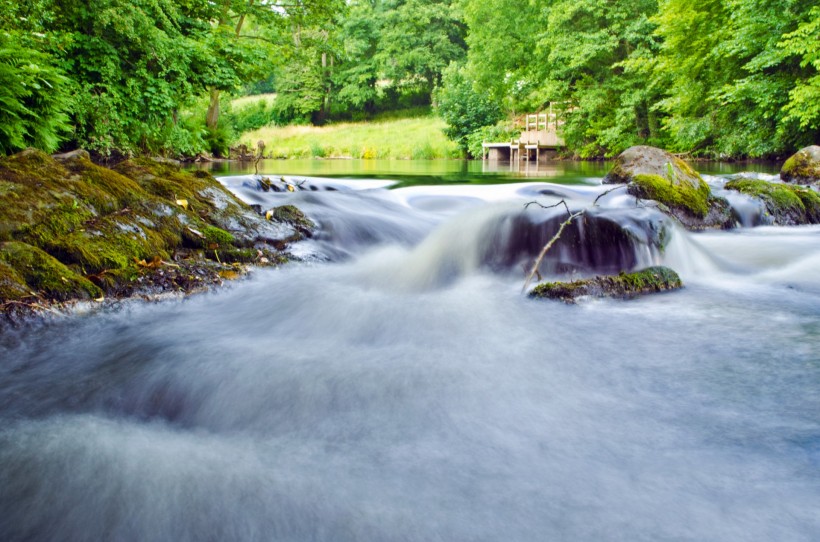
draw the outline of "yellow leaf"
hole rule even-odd
[[[287,187],[288,191],[293,192],[295,191],[295,189],[292,184],[288,184]]]
[[[179,199],[175,200],[175,203],[180,206],[187,210],[188,208],[188,200],[186,199]]]

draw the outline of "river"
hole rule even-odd
[[[0,336],[0,540],[159,540],[362,541],[539,541],[552,540],[719,541],[818,540],[820,530],[820,227],[766,227],[692,234],[672,226],[668,247],[635,253],[638,264],[665,264],[680,272],[684,290],[631,300],[586,300],[574,306],[522,296],[523,270],[493,257],[512,242],[515,232],[497,233],[529,201],[593,206],[606,166],[558,166],[528,175],[447,164],[433,171],[406,162],[379,167],[399,170],[360,171],[369,164],[323,162],[313,166],[338,170],[285,170],[287,162],[263,164],[263,172],[289,174],[317,191],[259,192],[249,172],[221,171],[225,185],[250,202],[266,206],[294,202],[322,227],[321,234],[291,249],[303,262],[257,271],[224,289],[179,301],[132,303]],[[615,191],[595,204],[620,221],[658,222],[658,213]],[[527,216],[564,212],[530,207]],[[704,165],[713,176],[732,172]]]

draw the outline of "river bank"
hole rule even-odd
[[[299,216],[277,213],[266,219],[260,212],[235,197],[205,171],[187,172],[168,161],[144,158],[126,160],[109,169],[92,163],[82,150],[55,158],[31,149],[0,160],[0,191],[4,204],[0,209],[0,310],[7,322],[17,321],[38,312],[68,311],[76,302],[92,304],[132,297],[151,298],[165,294],[188,293],[206,290],[247,273],[250,267],[279,265],[289,260],[284,251],[288,244],[305,236],[304,229],[292,223]]]

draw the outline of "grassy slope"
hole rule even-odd
[[[260,138],[266,145],[266,155],[276,158],[304,158],[308,157],[331,158],[361,158],[426,159],[459,157],[458,147],[443,135],[444,121],[432,115],[422,117],[372,121],[368,122],[331,124],[323,127],[304,126],[266,127],[241,135],[241,142],[253,147]]]

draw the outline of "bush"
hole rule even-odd
[[[466,77],[464,69],[452,63],[444,73],[442,88],[438,90],[436,95],[439,113],[448,125],[445,131],[447,137],[458,144],[465,154],[477,156],[471,152],[468,136],[482,127],[493,125],[502,118],[502,112],[498,105],[492,102],[484,95],[477,93],[474,89],[471,81]]]
[[[8,34],[0,34],[0,118],[0,153],[7,154],[31,146],[50,152],[56,149],[68,129],[68,111],[71,104],[68,89],[69,82],[57,68],[52,65],[50,57],[37,51],[15,45]]]

